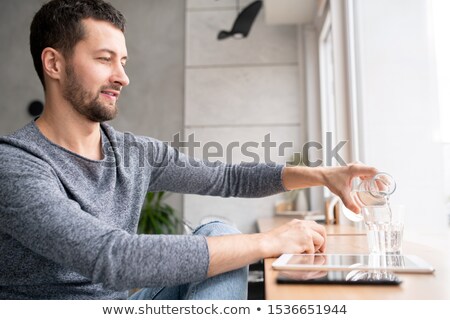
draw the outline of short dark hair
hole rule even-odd
[[[70,57],[76,44],[84,38],[85,34],[82,22],[83,19],[91,18],[97,20],[110,22],[124,33],[126,22],[124,16],[110,4],[101,0],[52,0],[45,4],[41,8],[35,15],[30,27],[30,49],[34,64],[35,69],[45,90],[45,85],[41,55],[43,50],[48,47],[60,50],[65,57]]]

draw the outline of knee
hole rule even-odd
[[[221,300],[238,299],[244,300],[247,299],[248,277],[248,266],[243,267],[208,279],[203,283],[212,289],[208,290],[201,294],[198,291],[193,299],[217,299]],[[229,235],[242,233],[236,228],[226,223],[215,221],[200,225],[193,233],[194,235],[213,236]],[[212,288],[218,288],[221,290],[216,290]]]
[[[194,232],[195,235],[214,236],[229,235],[236,234],[240,234],[241,232],[236,228],[235,227],[225,223],[217,221],[213,221],[215,222],[210,222],[206,224],[199,226]]]

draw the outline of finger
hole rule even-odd
[[[346,207],[350,210],[357,214],[360,212],[361,208],[354,200],[352,196],[349,194],[343,194],[341,198],[345,206]]]
[[[320,234],[325,238],[326,238],[326,230],[324,226],[319,224],[314,221],[311,221],[311,226],[310,224],[311,229],[312,229]]]
[[[315,245],[315,252],[319,251],[320,252],[324,252],[326,248],[326,241],[327,237],[326,230],[323,225],[321,225],[313,221],[311,221],[310,227],[314,233],[315,232],[318,233],[322,239],[322,240],[318,240],[317,235],[316,234],[315,241],[313,238],[313,241],[316,245],[317,241],[321,241],[321,245],[319,246]]]
[[[358,164],[356,164],[352,166],[353,171],[352,169],[353,176],[357,176],[364,179],[372,177],[378,173],[378,170],[374,167]]]
[[[320,251],[324,249],[326,241],[326,238],[321,235],[320,233],[313,231],[312,232],[312,238],[314,246],[314,252]]]
[[[355,203],[359,208],[362,208],[364,205],[361,200],[357,194],[358,193],[351,193],[350,196]]]
[[[303,253],[310,254],[314,254],[315,252],[315,248],[314,243],[311,237],[304,245],[305,248]]]
[[[326,240],[321,247],[317,249],[317,252],[321,253],[325,253],[326,249]]]

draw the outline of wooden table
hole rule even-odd
[[[270,300],[289,300],[293,299],[306,300],[313,300],[330,299],[334,300],[383,299],[408,299],[431,300],[450,299],[450,247],[442,248],[432,247],[404,241],[403,246],[403,253],[419,256],[434,266],[435,270],[434,274],[398,274],[403,282],[400,286],[374,286],[366,285],[350,286],[346,285],[276,284],[277,271],[272,269],[272,264],[275,259],[265,259],[264,263],[265,291],[265,299]],[[325,225],[328,234],[327,241],[327,253],[367,253],[367,240],[364,232],[351,226]],[[271,217],[258,220],[258,227],[261,232],[267,231],[288,221],[290,219],[284,218]]]

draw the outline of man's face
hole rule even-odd
[[[72,56],[67,60],[65,74],[66,76],[62,82],[62,93],[64,98],[71,103],[73,107],[77,112],[93,122],[101,122],[111,120],[116,116],[118,111],[117,102],[121,89],[130,83],[124,69],[127,57],[127,52],[123,32],[107,22],[88,19],[83,21],[86,37],[75,45]]]

